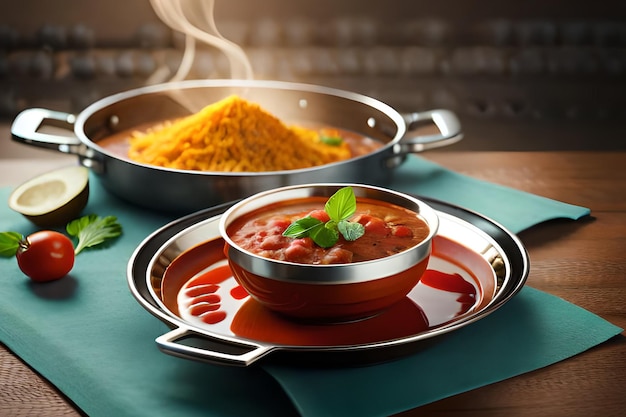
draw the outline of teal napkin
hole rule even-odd
[[[316,369],[294,366],[265,365],[242,369],[213,365],[175,358],[159,352],[153,340],[169,329],[140,307],[129,292],[126,281],[126,265],[135,248],[152,232],[173,219],[128,205],[103,190],[96,179],[91,179],[92,192],[85,213],[117,216],[125,228],[124,234],[106,249],[86,251],[80,254],[70,276],[49,284],[33,284],[21,274],[14,259],[0,259],[0,277],[3,301],[0,305],[0,340],[65,394],[89,416],[189,416],[280,415],[329,416],[338,415],[385,416],[542,367],[579,353],[620,333],[621,329],[582,309],[548,294],[527,287],[502,308],[480,321],[444,337],[428,348],[396,361],[370,366],[329,369]],[[576,219],[589,213],[588,209],[557,202],[462,176],[417,157],[411,157],[401,169],[394,187],[468,207],[492,217],[515,232],[555,217]],[[35,230],[28,221],[0,204],[0,231],[12,230],[27,234]],[[0,191],[0,199],[6,201],[11,190],[3,187]],[[533,212],[530,218],[521,215]]]
[[[446,169],[439,165],[417,157],[411,157],[397,170],[393,184],[393,188],[405,192],[418,194],[450,203],[473,210],[484,215],[501,224],[514,233],[518,233],[523,230],[540,223],[557,218],[577,219],[590,213],[589,209],[531,194],[500,185],[480,180]]]
[[[621,332],[621,329],[590,313],[561,299],[526,286],[518,295],[496,312],[477,322],[452,333],[409,357],[380,365],[333,370],[274,366],[267,369],[283,386],[290,395],[302,416],[387,416],[546,366],[577,354]]]

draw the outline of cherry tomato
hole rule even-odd
[[[67,236],[58,232],[45,230],[37,232],[30,235],[20,243],[20,246],[16,254],[16,257],[20,270],[34,281],[41,282],[56,280],[61,278],[68,274],[73,267],[75,258],[73,243]]]

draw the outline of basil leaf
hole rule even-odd
[[[0,256],[5,257],[11,257],[15,255],[19,247],[20,241],[24,238],[22,234],[15,232],[0,232]]]
[[[352,241],[356,240],[364,235],[365,229],[363,225],[359,223],[343,220],[337,224],[338,229],[344,238],[344,239],[348,241]]]
[[[310,236],[315,243],[322,248],[326,248],[331,247],[337,242],[339,237],[337,229],[332,227],[328,227],[325,224],[324,227],[318,227],[311,231]]]
[[[298,220],[289,225],[285,231],[283,232],[283,236],[288,237],[295,238],[299,238],[308,237],[312,229],[324,224],[319,220],[310,216],[306,217]]]
[[[346,219],[354,214],[356,210],[356,198],[351,187],[343,187],[329,198],[325,205],[325,212],[329,215],[330,219],[338,223],[341,221]]]
[[[330,219],[325,223],[317,219],[310,216],[297,220],[289,225],[282,235],[286,237],[297,238],[310,237],[319,247],[328,248],[334,245],[339,239],[340,232],[346,240],[351,241],[356,240],[365,234],[365,227],[359,223],[352,223],[346,220],[356,212],[356,198],[351,187],[343,187],[330,197],[325,204],[325,211],[328,215]]]

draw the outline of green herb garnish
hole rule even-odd
[[[337,136],[332,136],[321,134],[320,135],[320,141],[325,144],[327,145],[334,146],[339,146],[343,143],[343,139],[341,137]]]
[[[339,190],[329,198],[325,205],[324,209],[331,220],[324,222],[310,216],[295,221],[283,232],[283,236],[295,238],[309,237],[319,246],[325,248],[333,246],[339,240],[339,233],[343,236],[345,240],[353,241],[361,237],[365,232],[364,226],[361,223],[351,222],[347,219],[356,212],[356,198],[351,187],[344,187]]]
[[[15,255],[18,249],[23,238],[24,238],[22,234],[15,232],[0,232],[0,256],[5,257],[11,257]]]
[[[66,225],[66,230],[69,235],[77,238],[78,240],[75,250],[75,254],[77,254],[86,248],[95,246],[122,234],[122,227],[117,221],[116,216],[108,216],[103,218],[96,215],[88,215],[72,221]]]

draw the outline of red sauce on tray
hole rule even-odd
[[[493,275],[493,269],[482,256],[447,238],[436,237],[433,247],[435,261],[422,277],[419,283],[405,298],[381,313],[368,319],[328,325],[311,323],[305,324],[286,319],[281,315],[275,314],[250,297],[243,287],[236,282],[227,264],[221,249],[224,243],[222,239],[211,240],[186,250],[174,260],[163,276],[162,299],[168,309],[191,325],[223,335],[240,337],[277,344],[307,346],[328,346],[351,345],[397,339],[407,337],[442,326],[470,313],[482,309],[493,299],[495,278],[484,278]],[[486,276],[480,279],[474,274]]]
[[[207,325],[215,325],[227,319],[228,314],[232,314],[230,329],[236,336],[273,343],[306,346],[324,346],[358,344],[395,339],[422,332],[431,328],[423,310],[415,301],[407,297],[380,314],[365,320],[330,325],[316,324],[304,324],[287,320],[265,308],[253,299],[249,298],[239,307],[229,309],[226,305],[234,300],[223,299],[216,293],[223,284],[231,289],[223,294],[235,300],[244,300],[248,295],[243,287],[226,285],[233,278],[227,265],[223,265],[212,269],[193,278],[182,288],[179,297],[179,307],[184,317],[188,314],[195,317]],[[421,283],[435,290],[450,293],[456,295],[457,317],[467,313],[476,302],[477,289],[458,274],[453,274],[432,270],[427,270]],[[450,304],[449,310],[455,306]]]
[[[219,296],[220,284],[232,277],[232,273],[230,269],[226,264],[212,269],[196,277],[185,285],[183,294],[181,294],[188,303],[185,307],[190,314],[200,318],[204,323],[211,324],[215,324],[223,321],[226,317],[226,311],[222,309],[222,296]],[[230,296],[234,299],[243,299],[249,295],[242,286],[237,286],[230,290]]]
[[[356,214],[349,221],[362,223],[365,228],[365,234],[354,241],[347,241],[340,236],[339,241],[330,248],[326,249],[318,246],[308,237],[295,239],[281,235],[291,223],[306,216],[314,217],[322,221],[327,221],[328,217],[324,211],[325,197],[310,197],[286,202],[276,203],[248,213],[236,219],[228,228],[227,232],[231,239],[243,249],[261,256],[273,259],[306,264],[333,264],[359,262],[382,258],[401,252],[421,242],[428,236],[429,228],[425,221],[417,214],[405,208],[381,201],[364,198],[357,198]]]

